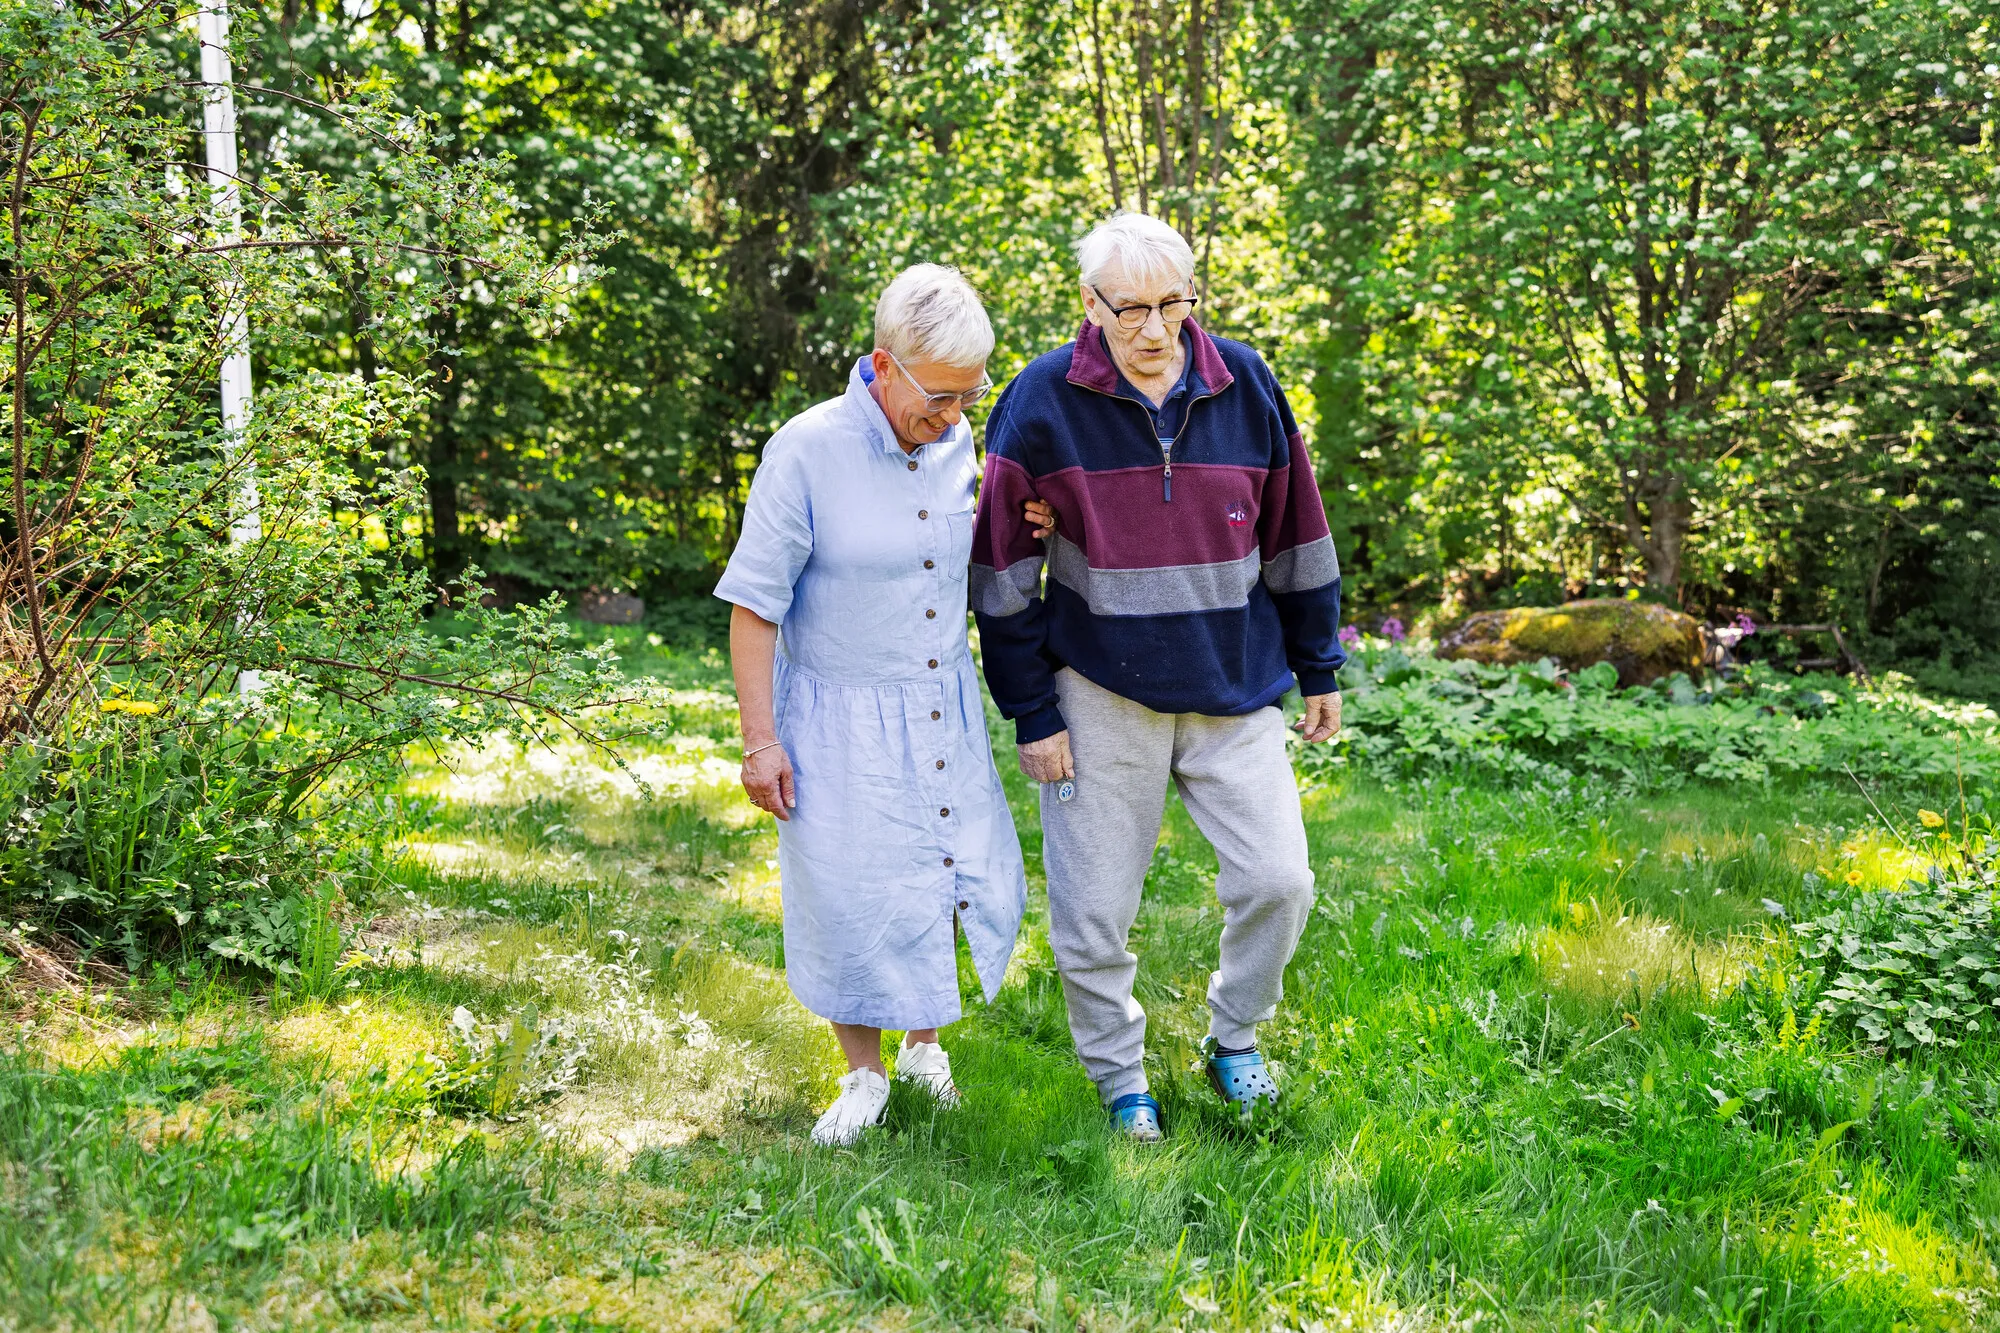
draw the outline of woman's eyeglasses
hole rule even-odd
[[[926,414],[934,415],[954,406],[966,411],[984,398],[993,388],[991,380],[983,377],[980,384],[967,391],[955,393],[933,393],[926,389],[894,354],[885,348],[884,352],[924,398]]]
[[[1153,311],[1158,310],[1164,322],[1170,325],[1181,322],[1188,318],[1198,301],[1197,297],[1180,297],[1156,304],[1137,304],[1121,307],[1113,306],[1108,297],[1093,285],[1091,289],[1110,311],[1121,328],[1134,331],[1144,327]]]

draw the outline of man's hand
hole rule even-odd
[[[1293,729],[1301,732],[1305,743],[1317,743],[1325,741],[1337,734],[1341,726],[1342,695],[1337,692],[1305,697],[1305,713]]]
[[[1052,782],[1074,777],[1074,767],[1067,730],[1017,747],[1022,772],[1038,783]]]
[[[793,769],[783,745],[778,745],[760,751],[745,760],[740,774],[742,785],[752,801],[757,807],[773,814],[780,821],[789,821],[788,809],[796,806]]]
[[[1056,532],[1058,525],[1058,514],[1047,501],[1038,498],[1025,501],[1023,507],[1024,520],[1036,526],[1032,535],[1037,539],[1046,539]]]

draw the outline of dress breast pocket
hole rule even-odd
[[[968,509],[962,512],[945,515],[948,544],[946,556],[946,571],[952,580],[964,580],[968,574],[974,527],[975,510]]]

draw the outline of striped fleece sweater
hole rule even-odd
[[[1119,395],[1121,379],[1097,326],[1086,321],[1077,341],[1035,359],[1006,389],[987,424],[987,457],[972,549],[971,590],[990,692],[1024,744],[1065,729],[1054,686],[1054,672],[1066,665],[1106,689],[1160,712],[1239,715],[1273,704],[1296,682],[1307,695],[1333,692],[1344,656],[1338,638],[1339,565],[1309,459],[1277,379],[1255,351],[1240,343],[1210,337],[1191,320],[1182,327],[1190,358],[1190,403],[1170,457],[1163,452],[1145,404]],[[1023,502],[1036,496],[1053,504],[1061,526],[1044,548],[1022,516]]]

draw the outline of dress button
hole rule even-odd
[[[954,866],[954,859],[948,856],[943,859],[943,865],[948,868]]]
[[[930,715],[932,720],[940,720],[941,716],[941,712],[937,710],[933,710]]]
[[[928,570],[934,568],[934,561],[930,559],[926,559],[923,563],[923,567]]]
[[[918,516],[921,521],[928,518],[928,510],[920,510]]]
[[[912,460],[907,463],[907,470],[914,471],[918,470],[918,463]]]
[[[925,613],[927,619],[935,619],[937,614],[935,609],[927,609]]]
[[[942,758],[935,762],[935,767],[940,770],[945,769],[945,762]]]
[[[960,900],[957,905],[959,910],[962,911],[969,910],[969,900]]]
[[[949,807],[944,807],[939,810],[940,817],[948,817],[950,813]]]
[[[937,659],[929,659],[928,664],[929,668],[936,669],[939,664]]]

